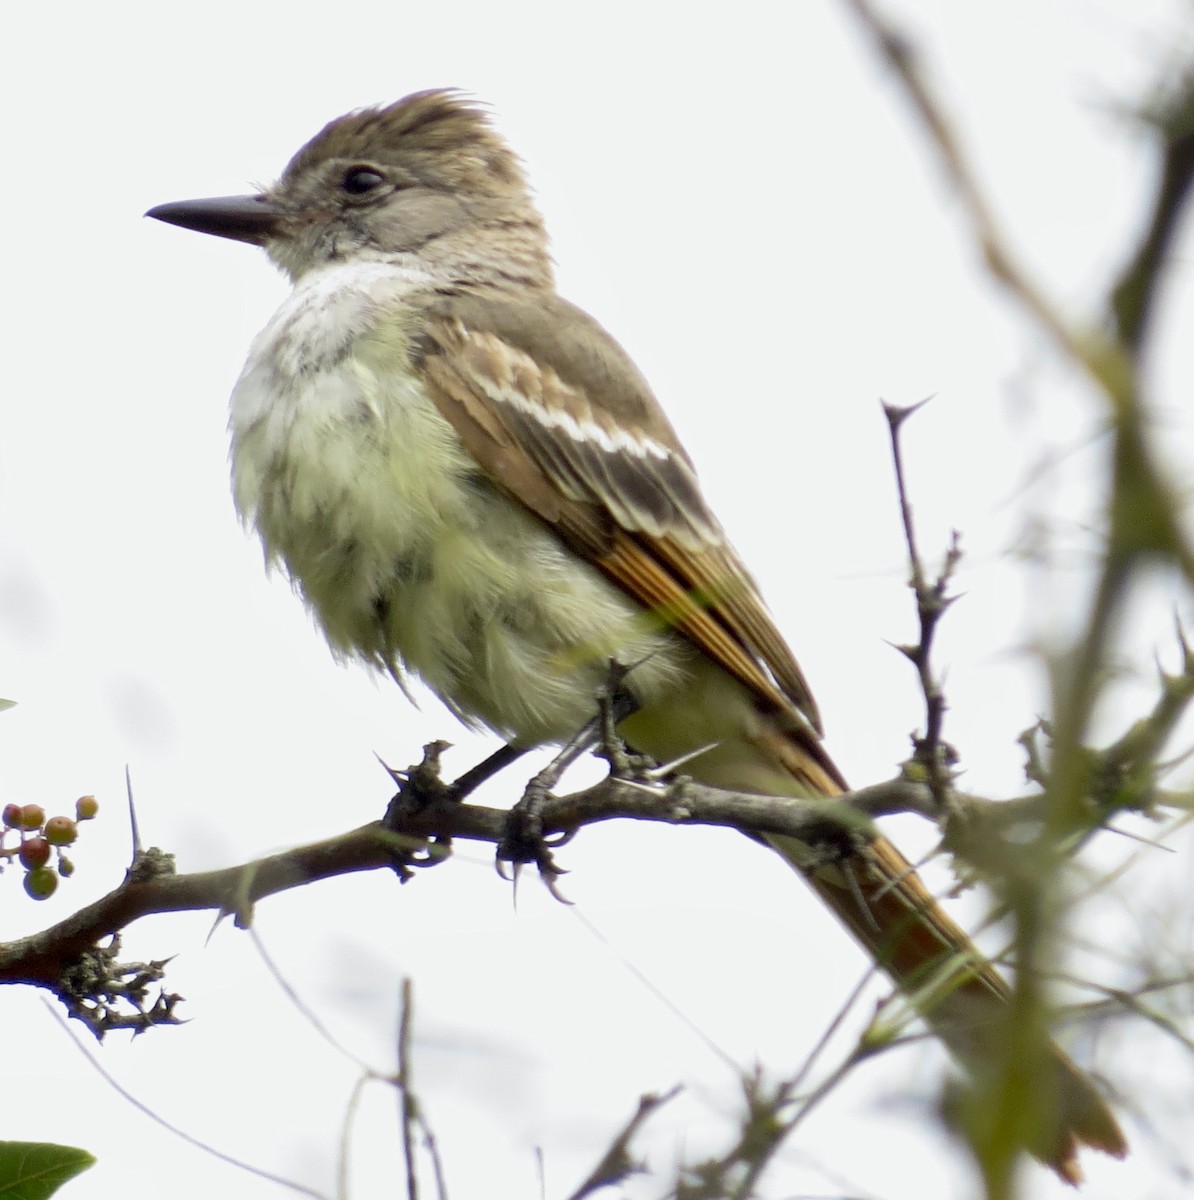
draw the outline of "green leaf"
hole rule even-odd
[[[0,1141],[0,1196],[6,1200],[45,1200],[56,1192],[62,1184],[89,1167],[96,1161],[93,1155],[81,1149],[53,1144],[11,1141]]]
[[[10,708],[15,706],[17,702],[15,701],[4,699],[0,699],[0,711]]]

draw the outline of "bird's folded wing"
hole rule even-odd
[[[533,302],[459,297],[443,301],[427,320],[419,340],[421,368],[430,396],[484,471],[661,621],[676,628],[752,691],[769,711],[790,715],[794,729],[819,758],[819,718],[804,676],[768,613],[755,586],[702,497],[694,469],[641,375],[613,340],[585,314],[553,296]]]

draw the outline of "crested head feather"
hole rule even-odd
[[[282,183],[330,159],[390,164],[397,163],[427,183],[480,194],[505,195],[526,191],[526,182],[519,160],[494,129],[488,112],[457,89],[445,88],[417,92],[389,105],[363,108],[332,120],[294,155],[283,174]]]

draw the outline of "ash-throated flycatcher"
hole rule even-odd
[[[517,160],[479,109],[451,91],[432,91],[336,119],[295,155],[277,184],[261,195],[170,203],[148,214],[173,224],[258,245],[293,279],[294,291],[254,342],[231,401],[232,474],[237,507],[297,584],[335,651],[395,673],[414,672],[462,718],[525,746],[566,740],[591,717],[611,659],[633,665],[624,684],[639,707],[620,727],[630,744],[666,763],[708,746],[683,769],[707,784],[766,794],[833,797],[846,785],[821,745],[818,712],[801,671],[702,494],[693,467],[642,375],[603,328],[556,294],[545,232]],[[879,837],[832,863],[795,840],[769,837],[967,1065],[983,1067],[984,1029],[1008,996],[1007,987],[890,843]],[[1054,1109],[1030,1149],[1073,1183],[1079,1142],[1119,1155],[1127,1148],[1114,1119],[1090,1083],[1059,1050],[1050,1048],[1039,1085]]]

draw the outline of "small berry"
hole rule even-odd
[[[2,820],[4,825],[9,828],[20,828],[22,807],[14,803],[8,803],[3,806]]]
[[[48,862],[51,852],[50,842],[44,837],[33,837],[25,839],[21,842],[18,853],[19,860],[24,867],[31,870],[42,867]]]
[[[76,823],[68,817],[62,816],[54,816],[47,820],[44,827],[44,833],[50,844],[57,846],[63,846],[72,844],[77,840],[78,832]]]
[[[60,853],[58,859],[57,869],[59,874],[64,878],[68,878],[74,874],[76,869],[72,860]]]
[[[99,805],[94,795],[86,795],[79,798],[76,802],[76,816],[77,820],[88,820],[94,818],[98,811]]]
[[[49,898],[55,891],[58,885],[58,877],[52,868],[42,866],[27,872],[24,879],[24,887],[27,894],[34,900],[43,900]]]
[[[19,820],[21,828],[27,831],[39,830],[45,820],[45,811],[40,805],[32,804],[22,806]]]

